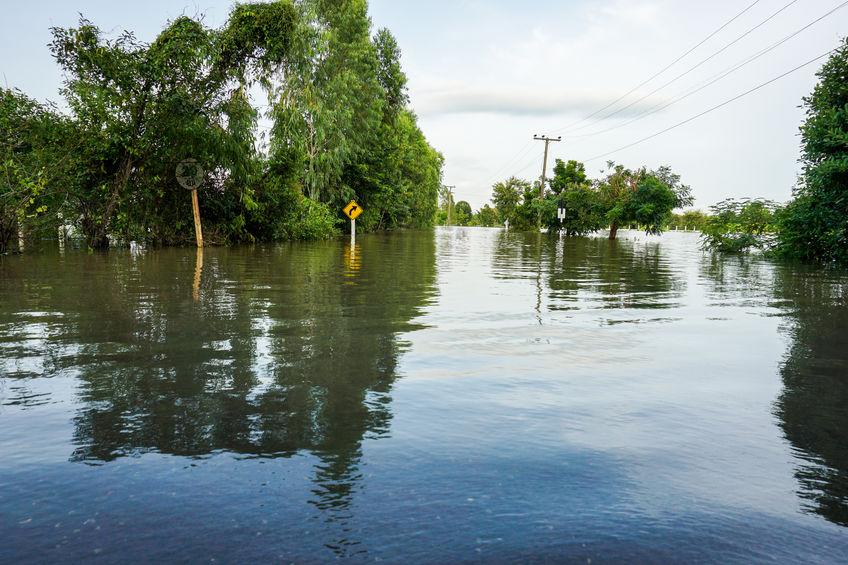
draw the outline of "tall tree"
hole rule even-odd
[[[316,201],[330,201],[338,190],[344,168],[376,132],[382,102],[378,80],[376,50],[370,38],[370,24],[365,0],[346,0],[339,2],[328,0],[301,0],[297,5],[300,19],[295,36],[291,55],[285,66],[285,74],[277,93],[272,113],[274,118],[273,143],[277,146],[290,146],[299,149],[305,163],[302,179],[310,198]]]
[[[848,37],[817,73],[819,80],[811,95],[803,99],[806,110],[806,122],[801,128],[803,147],[802,161],[804,168],[799,184],[794,192],[794,197],[782,215],[778,252],[807,261],[822,262],[837,261],[848,262]]]

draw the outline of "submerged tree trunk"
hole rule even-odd
[[[613,240],[616,238],[617,230],[618,230],[618,226],[617,222],[612,222],[610,225],[609,235],[608,239]]]

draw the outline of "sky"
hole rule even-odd
[[[412,108],[428,141],[445,156],[444,183],[455,186],[455,200],[467,200],[475,210],[490,201],[493,184],[513,176],[531,181],[540,178],[545,144],[533,136],[563,137],[550,144],[546,171],[549,179],[555,159],[583,161],[590,178],[599,178],[609,159],[630,168],[670,166],[693,191],[696,207],[703,210],[726,198],[763,197],[781,202],[789,200],[801,169],[799,128],[806,116],[801,99],[812,91],[825,58],[812,61],[837,47],[848,32],[848,2],[841,0],[538,0],[531,2],[491,0],[369,0],[373,30],[388,28],[399,42]],[[141,40],[152,41],[168,20],[178,16],[203,14],[206,26],[223,26],[233,2],[216,0],[151,0],[131,2],[112,0],[31,0],[6,9],[0,24],[0,78],[6,87],[17,87],[34,98],[59,102],[62,76],[49,52],[50,26],[75,27],[80,13],[113,36],[128,28]]]

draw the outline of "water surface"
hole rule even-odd
[[[619,241],[514,233],[482,228],[441,228],[431,231],[359,236],[353,248],[345,241],[218,249],[114,250],[104,253],[52,249],[0,259],[0,562],[154,561],[325,562],[339,557],[366,562],[838,562],[848,553],[848,315],[848,273],[779,265],[757,258],[721,258],[700,252],[697,234],[621,232]]]

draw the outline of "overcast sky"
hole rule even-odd
[[[388,27],[399,41],[412,104],[427,139],[446,157],[444,183],[455,186],[456,200],[467,200],[475,210],[490,200],[492,184],[513,175],[530,180],[540,177],[544,143],[533,139],[534,134],[563,138],[549,147],[548,176],[556,158],[584,161],[591,177],[598,177],[608,159],[632,167],[669,165],[693,190],[697,208],[705,209],[724,198],[752,196],[788,201],[799,171],[800,141],[797,131],[805,116],[800,100],[813,89],[823,58],[702,116],[694,117],[834,49],[848,32],[848,5],[844,0],[600,0],[596,1],[370,0],[373,28]],[[61,76],[49,52],[50,26],[76,26],[79,12],[106,31],[133,30],[141,40],[152,40],[169,18],[204,13],[207,26],[222,26],[233,3],[228,0],[151,0],[132,2],[109,0],[34,0],[7,7],[0,23],[0,70],[4,83],[41,100],[60,101]],[[630,147],[625,147],[690,119],[687,123]],[[624,100],[597,112],[624,95]],[[660,73],[690,49],[690,53]]]

